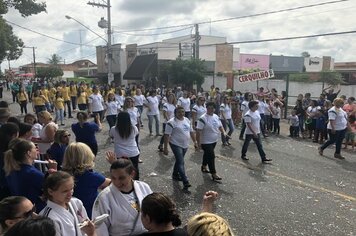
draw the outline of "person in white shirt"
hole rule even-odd
[[[261,119],[260,124],[260,126],[261,132],[264,137],[268,137],[268,135],[266,133],[266,119],[265,112],[267,109],[267,114],[270,114],[269,106],[267,104],[264,100],[264,96],[258,96],[258,100],[259,104],[258,111],[260,114]]]
[[[211,173],[213,181],[218,181],[222,179],[221,177],[217,175],[215,164],[215,155],[214,150],[217,142],[221,133],[226,136],[225,131],[218,116],[214,113],[215,107],[215,102],[209,102],[206,104],[207,112],[203,116],[199,118],[197,124],[196,131],[197,148],[201,147],[204,152],[203,157],[203,162],[200,170],[204,173]],[[209,168],[207,171],[207,164]]]
[[[165,132],[165,130],[167,122],[174,117],[174,113],[176,108],[176,99],[174,94],[172,93],[170,94],[169,94],[167,98],[167,102],[163,104],[163,115],[164,119],[163,128],[163,135]],[[163,151],[164,135],[163,137],[162,135],[158,148],[160,152],[164,152]]]
[[[249,102],[253,99],[253,97],[252,93],[248,92],[247,91],[244,95],[244,100],[241,104],[240,109],[242,112],[242,118],[246,114],[249,109],[248,106]],[[244,138],[243,137],[245,132],[246,126],[244,119],[242,120],[242,124],[241,131],[239,137],[240,140],[244,140]]]
[[[241,154],[241,158],[244,160],[249,160],[246,156],[247,150],[251,139],[254,141],[258,149],[259,154],[263,163],[269,162],[273,160],[268,158],[267,158],[262,145],[260,135],[260,120],[261,118],[258,111],[258,101],[250,101],[248,105],[249,110],[244,116],[244,120],[246,124],[245,139],[242,149]]]
[[[140,115],[139,120],[140,126],[143,127],[142,121],[141,118],[143,111],[143,106],[145,98],[143,94],[142,93],[141,89],[137,88],[136,90],[136,94],[137,95],[133,96],[134,101],[134,105],[138,110]]]
[[[329,146],[335,143],[335,150],[334,157],[340,159],[344,159],[344,158],[341,154],[341,150],[342,142],[345,136],[346,130],[351,128],[350,123],[349,125],[347,114],[342,108],[344,104],[344,100],[341,98],[336,98],[333,102],[334,106],[328,110],[328,116],[329,120],[327,126],[329,137],[328,141],[321,145],[318,149],[320,155],[323,155],[323,151]]]
[[[109,162],[113,161],[110,168],[110,172],[112,184],[100,192],[94,204],[92,219],[103,214],[109,214],[109,217],[96,230],[98,235],[103,236],[121,236],[138,235],[147,232],[142,223],[140,215],[140,210],[143,198],[152,193],[152,191],[148,184],[140,181],[133,180],[135,173],[135,169],[133,166],[131,161],[123,158],[116,160],[115,155],[108,154]]]
[[[201,116],[205,114],[207,110],[206,109],[205,104],[206,98],[203,96],[199,96],[197,100],[197,103],[193,106],[191,116],[192,114],[192,123],[194,131],[196,129],[197,121]]]
[[[111,91],[108,95],[108,100],[106,103],[106,119],[109,125],[109,129],[114,126],[115,126],[116,122],[116,117],[120,109],[120,105],[118,101],[116,101],[114,93],[111,93]]]
[[[299,137],[299,119],[296,113],[297,111],[293,109],[291,112],[291,114],[288,118],[288,122],[290,125],[289,132],[290,130],[290,137]]]
[[[119,102],[120,106],[123,106],[124,104],[125,97],[123,95],[123,89],[122,91],[121,87],[117,87],[116,89],[115,87],[115,100]]]
[[[170,119],[167,123],[164,135],[164,154],[168,156],[168,143],[169,143],[176,160],[175,163],[172,176],[173,180],[183,181],[184,189],[191,187],[191,186],[185,173],[184,161],[184,157],[188,149],[189,145],[189,141],[190,137],[191,137],[196,147],[195,133],[192,127],[189,119],[185,117],[185,111],[183,107],[179,106],[174,110],[174,117]]]
[[[161,136],[159,132],[159,114],[160,116],[159,109],[159,98],[158,98],[155,90],[151,90],[149,93],[149,95],[144,102],[144,106],[147,107],[148,124],[149,128],[150,136],[154,135],[152,133],[153,119],[155,119],[156,136]]]
[[[185,91],[183,92],[183,96],[179,98],[178,99],[177,105],[183,107],[185,111],[185,118],[186,116],[189,120],[190,118],[191,112],[190,105],[191,107],[191,102],[189,96],[188,98],[188,93],[189,92]]]
[[[129,112],[123,111],[118,114],[116,126],[112,127],[109,132],[110,137],[114,139],[115,153],[117,158],[122,158],[124,157],[130,159],[133,164],[136,170],[136,175],[135,179],[138,180],[139,178],[139,167],[138,165],[140,152],[136,140],[136,138],[139,132],[137,127],[131,123]]]
[[[79,199],[72,197],[74,186],[74,177],[67,172],[59,171],[51,174],[46,178],[43,187],[44,194],[47,199],[47,206],[39,214],[43,216],[48,217],[54,221],[56,232],[56,236],[74,236],[95,235],[95,226],[88,218],[87,214],[82,202]],[[83,223],[87,225],[80,229],[78,225]]]
[[[227,136],[221,135],[221,139],[224,146],[229,146],[231,145],[229,141],[234,130],[234,125],[232,119],[231,100],[231,98],[225,96],[223,99],[223,103],[221,103],[220,108],[220,116],[221,122],[224,128],[224,130],[227,130],[227,126],[229,129],[229,131]]]
[[[102,122],[104,117],[104,100],[102,96],[99,92],[99,90],[95,85],[93,88],[93,94],[90,95],[88,99],[88,104],[89,106],[88,111],[94,118],[97,113],[100,117],[100,122]]]
[[[272,111],[273,128],[273,132],[271,133],[279,135],[280,133],[280,127],[281,111],[280,104],[278,102],[274,102],[273,105],[271,112]]]

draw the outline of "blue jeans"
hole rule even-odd
[[[227,131],[227,127],[229,128],[229,132],[227,133],[230,138],[232,134],[234,130],[234,125],[232,121],[232,119],[227,119],[226,121],[222,119],[221,118],[221,122],[223,127],[225,131]],[[222,133],[221,135],[221,139],[223,143],[227,143],[225,142],[229,141],[229,138],[226,138]]]
[[[328,129],[329,139],[320,147],[322,151],[330,145],[335,143],[335,148],[336,146],[335,153],[336,154],[340,154],[341,152],[341,150],[342,142],[345,136],[346,130],[347,129],[342,130],[338,130],[333,134],[330,129]]]
[[[259,137],[254,137],[254,135],[250,134],[246,134],[245,136],[245,140],[242,149],[241,156],[244,157],[246,156],[247,150],[250,142],[252,139],[255,143],[258,149],[259,154],[262,160],[266,158],[266,155],[263,149],[262,143],[261,141],[260,134],[256,135]]]
[[[64,109],[56,109],[56,115],[55,120],[56,122],[60,121],[61,123],[62,124],[63,124],[64,116]]]
[[[150,134],[152,134],[152,127],[153,119],[155,119],[155,123],[156,133],[158,136],[159,132],[159,118],[158,116],[160,115],[146,115],[148,116],[148,120],[149,130]]]
[[[178,146],[171,143],[170,142],[170,146],[174,155],[176,160],[174,165],[173,172],[172,176],[180,176],[183,182],[183,183],[187,183],[188,181],[187,177],[185,173],[184,161],[184,157],[187,151],[187,148],[183,148]]]
[[[137,108],[140,115],[139,119],[140,125],[142,125],[142,121],[141,118],[143,111],[143,105],[139,105],[135,107]]]
[[[304,119],[304,115],[298,115],[299,123],[299,130],[303,136],[304,130],[304,121],[305,123]]]

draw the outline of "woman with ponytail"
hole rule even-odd
[[[141,235],[154,235],[177,236],[186,236],[187,234],[185,230],[181,228],[175,228],[181,225],[181,220],[176,208],[176,204],[167,196],[161,193],[153,193],[148,195],[144,198],[142,202],[141,213],[141,219],[144,226],[149,232]]]
[[[27,140],[21,139],[16,138],[10,142],[9,147],[10,148],[5,154],[5,158],[4,167],[7,183],[9,187],[11,195],[16,196],[23,196],[29,199],[35,205],[38,212],[42,209],[45,205],[41,198],[42,194],[42,185],[45,175],[45,174],[40,171],[33,166],[34,161],[38,158],[38,151],[36,147],[33,142]],[[56,169],[57,163],[53,162],[48,164],[48,169]]]

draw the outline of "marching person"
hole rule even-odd
[[[221,139],[224,146],[230,146],[229,137],[231,137],[232,134],[234,130],[234,125],[232,119],[231,100],[231,98],[225,96],[223,99],[223,103],[221,103],[220,108],[220,119],[223,126],[224,130],[227,130],[227,126],[229,129],[228,136],[221,135]]]
[[[251,139],[254,141],[258,149],[259,154],[263,163],[269,162],[273,160],[268,158],[267,158],[262,145],[260,135],[260,122],[261,118],[259,112],[257,111],[258,109],[258,101],[250,101],[248,105],[249,111],[248,110],[244,116],[244,120],[246,125],[245,138],[244,143],[242,148],[241,157],[244,160],[249,160],[246,156],[247,150]]]
[[[335,150],[334,157],[340,159],[344,159],[344,158],[341,154],[341,148],[343,139],[344,139],[347,128],[351,128],[349,123],[348,122],[347,114],[342,108],[344,104],[344,100],[340,98],[336,98],[333,102],[334,106],[328,110],[328,116],[329,120],[327,126],[329,137],[328,141],[321,145],[318,149],[320,155],[323,155],[323,151],[330,145],[335,143],[336,148]]]
[[[215,102],[209,102],[206,104],[207,112],[198,119],[197,125],[196,129],[197,129],[196,137],[197,143],[197,148],[201,147],[204,152],[203,156],[203,160],[201,170],[204,173],[211,173],[213,181],[218,181],[222,179],[221,177],[217,175],[215,167],[215,155],[214,150],[217,142],[219,138],[220,133],[227,136],[219,118],[214,112],[215,108]],[[209,171],[207,168],[208,165]]]
[[[172,176],[173,180],[183,181],[184,189],[191,187],[191,186],[185,173],[184,161],[184,157],[188,149],[189,145],[189,138],[191,137],[194,143],[195,147],[197,147],[195,136],[195,132],[193,130],[189,119],[185,115],[185,109],[179,105],[174,111],[174,118],[170,119],[167,123],[165,128],[164,141],[164,154],[168,156],[168,143],[169,143],[176,160],[175,163]]]

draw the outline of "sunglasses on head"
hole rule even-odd
[[[35,204],[32,209],[29,211],[22,214],[21,216],[15,217],[12,219],[19,219],[23,218],[25,219],[31,217],[33,214],[34,212],[35,214],[36,210]]]
[[[72,135],[70,134],[66,134],[68,135],[64,135],[61,137],[70,137]]]

